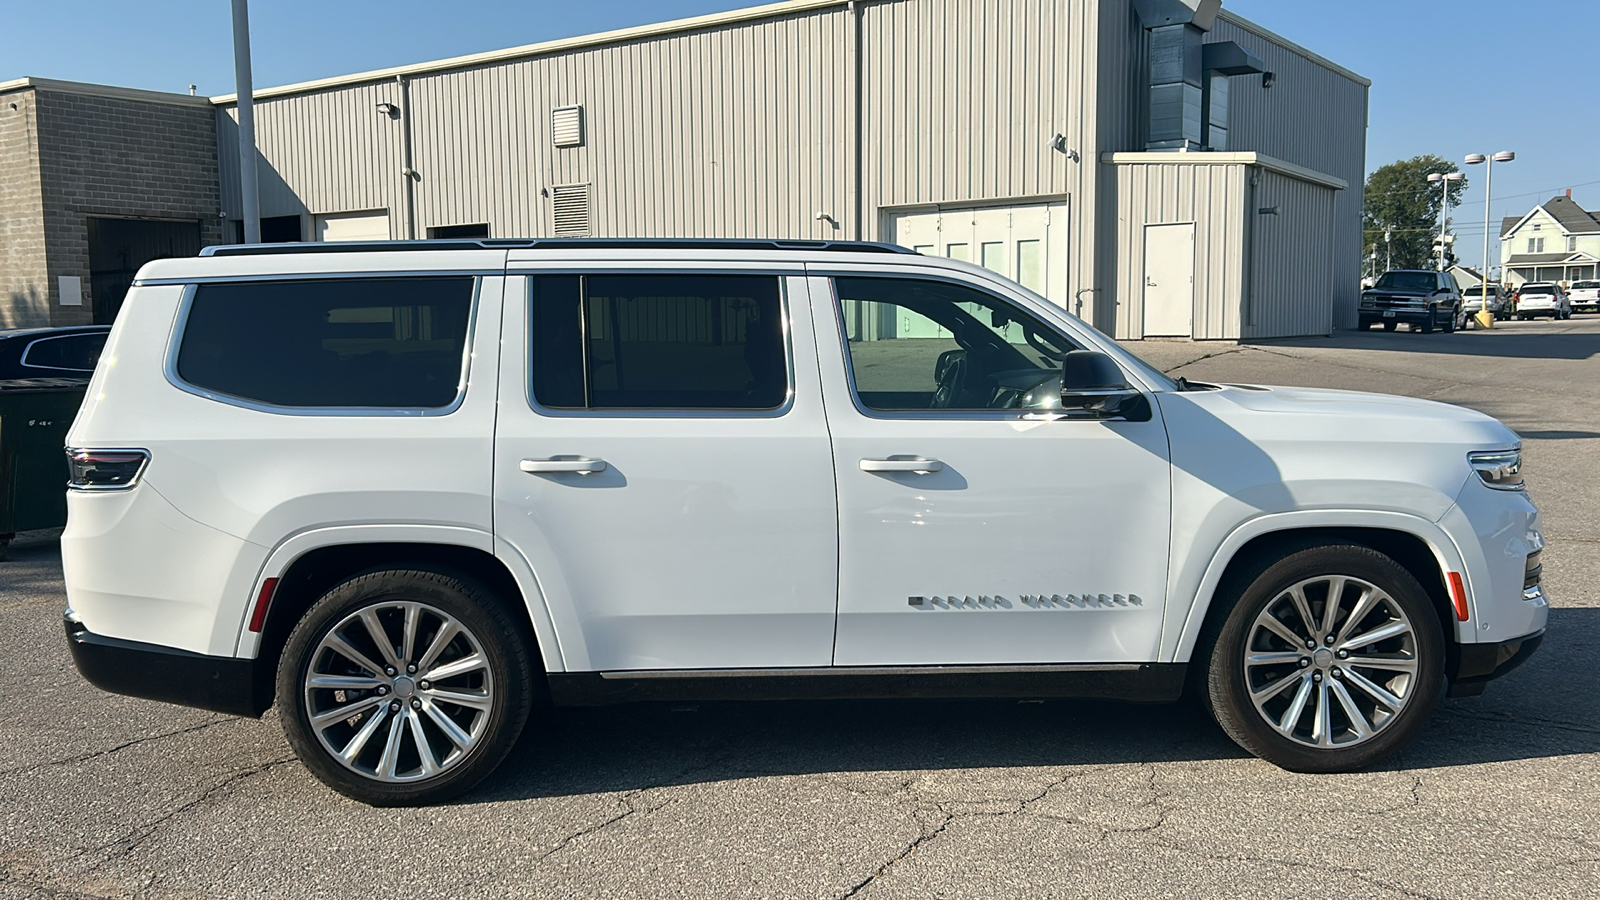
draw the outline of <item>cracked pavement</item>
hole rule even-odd
[[[1508,324],[1489,333],[1418,335],[1373,333],[1255,345],[1152,342],[1133,349],[1189,379],[1323,386],[1410,394],[1484,409],[1524,434],[1531,490],[1546,514],[1546,582],[1554,598],[1549,637],[1531,662],[1480,697],[1446,700],[1416,745],[1373,771],[1341,776],[1295,775],[1246,756],[1188,707],[1054,701],[857,702],[633,707],[555,711],[538,717],[496,778],[458,803],[429,809],[372,810],[323,789],[291,755],[272,711],[259,722],[102,694],[72,672],[58,618],[64,603],[56,538],[48,533],[21,536],[0,571],[0,747],[0,898],[337,897],[392,895],[453,897],[1050,898],[1460,898],[1600,896],[1600,707],[1593,670],[1600,648],[1597,457],[1600,439],[1600,317]]]

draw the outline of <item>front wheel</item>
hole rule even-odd
[[[1440,622],[1423,588],[1411,574],[1382,553],[1356,545],[1331,545],[1301,550],[1265,567],[1243,589],[1210,645],[1205,696],[1217,721],[1234,741],[1251,753],[1290,771],[1341,772],[1364,768],[1387,757],[1409,743],[1428,720],[1443,691],[1445,648]]]
[[[375,806],[408,806],[442,801],[470,789],[500,764],[519,735],[529,714],[533,672],[525,630],[489,592],[460,577],[440,571],[384,569],[352,577],[320,598],[291,633],[279,671],[277,689],[285,732],[294,751],[315,776],[340,793]]]
[[[1436,308],[1430,307],[1424,320],[1421,326],[1422,333],[1427,334],[1431,334],[1435,329],[1437,315]]]

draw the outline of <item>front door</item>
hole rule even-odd
[[[560,651],[568,671],[827,666],[832,651],[836,586],[836,515],[832,468],[804,278],[733,271],[641,272],[624,268],[546,269],[513,253],[508,281],[495,460],[494,519],[502,551],[521,554],[535,573],[560,639]]]
[[[1188,337],[1193,334],[1193,316],[1194,224],[1174,224],[1144,226],[1145,247],[1143,303],[1144,307],[1143,336],[1171,336]]]
[[[1169,545],[1170,471],[1166,433],[1155,403],[1143,422],[1070,419],[1046,411],[1062,355],[1078,343],[1028,309],[1022,298],[979,282],[863,274],[812,281],[839,496],[839,622],[833,662],[840,666],[1135,662],[1156,660],[1166,592]],[[920,325],[906,332],[865,327],[905,317]]]

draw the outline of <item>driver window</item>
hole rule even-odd
[[[956,283],[925,279],[840,277],[834,280],[848,347],[854,389],[862,406],[880,411],[1000,409],[1030,408],[1038,397],[1059,399],[1059,389],[1051,386],[1059,374],[1060,358],[1077,346],[1028,313],[993,295]]]

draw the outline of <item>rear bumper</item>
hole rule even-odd
[[[1447,662],[1447,673],[1449,684],[1448,697],[1475,696],[1482,693],[1487,683],[1512,671],[1528,659],[1541,644],[1545,631],[1541,629],[1533,634],[1498,643],[1470,644],[1451,644]]]
[[[271,680],[259,677],[257,660],[204,655],[162,646],[95,635],[68,611],[63,620],[74,665],[89,683],[109,692],[236,715],[258,717],[272,704]]]

